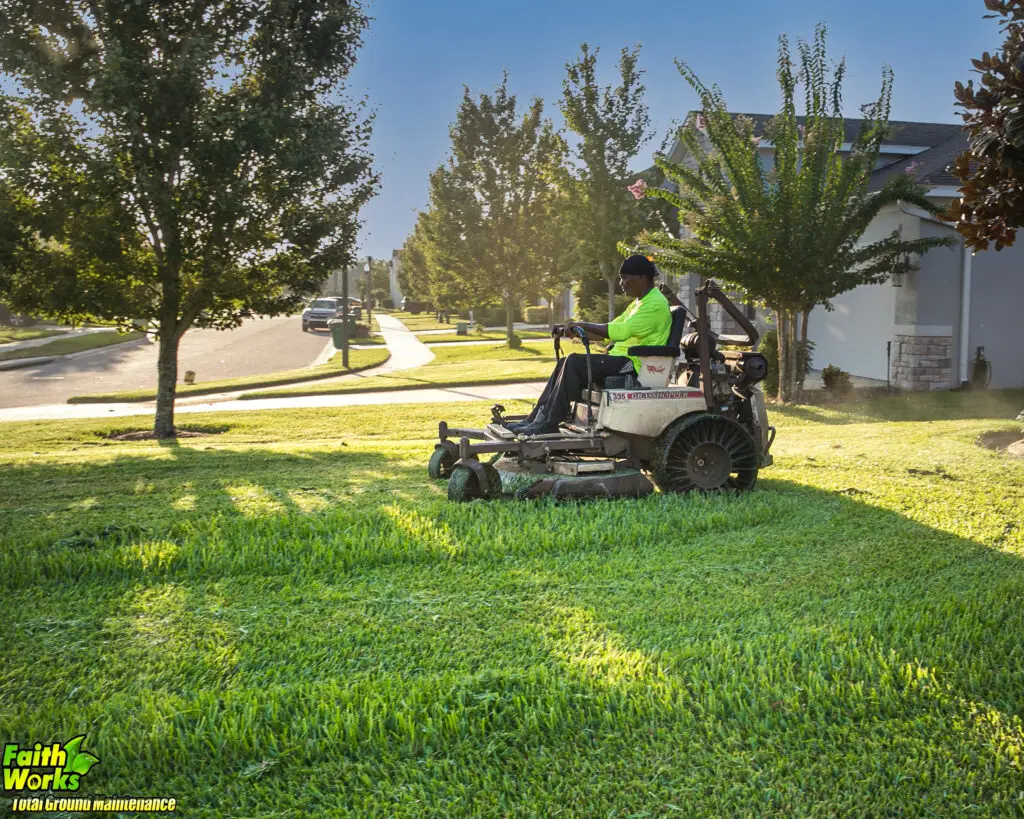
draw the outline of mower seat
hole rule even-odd
[[[627,354],[641,359],[641,368],[638,377],[641,388],[658,388],[667,386],[675,369],[673,365],[675,361],[681,354],[680,345],[687,317],[687,310],[682,305],[669,308],[672,320],[666,344],[661,346],[636,346],[628,348]]]

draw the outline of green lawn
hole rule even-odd
[[[188,817],[251,816],[1009,816],[1024,811],[1024,520],[1024,463],[974,445],[980,432],[1016,429],[1024,392],[872,400],[848,410],[800,406],[774,410],[776,464],[746,496],[651,496],[639,501],[450,503],[424,472],[438,418],[465,425],[489,417],[485,403],[179,416],[216,434],[168,443],[113,443],[101,434],[146,426],[130,420],[5,424],[0,439],[0,590],[6,623],[0,634],[0,737],[26,745],[88,734],[83,747],[101,760],[82,781],[82,794],[174,796]]]
[[[48,337],[63,334],[62,330],[31,327],[14,327],[0,326],[0,344],[25,341]]]
[[[455,332],[455,325],[459,320],[455,316],[451,316],[452,320],[450,323],[437,322],[433,313],[426,313],[412,314],[400,311],[394,311],[389,314],[402,322],[408,329],[414,332],[426,330],[433,330],[446,329]]]
[[[390,355],[387,349],[369,349],[350,349],[348,369],[343,367],[341,354],[337,354],[325,364],[313,367],[267,374],[209,381],[191,385],[179,384],[175,390],[178,397],[211,394],[250,388],[260,388],[278,385],[332,378],[378,366],[388,360]],[[68,403],[141,402],[155,400],[155,390],[135,390],[126,392],[79,395],[68,399]]]
[[[508,383],[548,379],[555,362],[551,341],[527,341],[518,350],[509,350],[504,344],[440,347],[433,349],[436,358],[423,367],[381,375],[275,391],[273,396],[398,390],[422,387],[460,386]],[[272,396],[267,392],[243,393],[242,399],[262,398]]]
[[[144,334],[137,332],[123,333],[112,331],[106,332],[91,333],[61,338],[41,345],[0,353],[0,361],[43,356],[57,356],[129,342],[142,338]]]
[[[440,342],[464,342],[488,340],[502,341],[506,340],[506,333],[502,331],[489,331],[484,333],[473,332],[468,335],[460,336],[455,333],[431,334],[423,334],[419,336],[421,342],[429,345]],[[517,330],[516,335],[522,339],[546,339],[550,342],[551,337],[549,332],[529,330]]]

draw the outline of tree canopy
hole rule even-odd
[[[986,18],[1002,18],[1005,37],[1002,49],[993,53],[986,52],[971,62],[981,77],[976,89],[973,80],[955,85],[956,105],[964,109],[963,116],[970,146],[954,161],[954,173],[962,182],[962,198],[954,201],[945,215],[963,236],[967,246],[983,251],[993,242],[997,251],[1014,243],[1017,229],[1024,226],[1024,0],[985,0],[986,8],[993,13]]]
[[[346,0],[209,0],[197,3],[172,0],[36,3],[0,0],[0,69],[17,90],[0,103],[0,294],[17,307],[72,321],[88,318],[151,322],[160,341],[156,435],[172,435],[178,340],[192,326],[229,328],[254,315],[275,315],[296,310],[333,270],[352,264],[360,208],[375,191],[377,180],[368,151],[371,118],[342,96],[367,20],[357,3]]]
[[[647,226],[644,209],[638,208],[624,187],[631,177],[629,164],[637,158],[642,147],[651,137],[649,113],[644,99],[645,89],[638,64],[640,47],[622,49],[618,63],[618,85],[601,87],[597,78],[598,49],[584,42],[576,59],[567,63],[560,108],[569,131],[576,135],[573,195],[567,201],[562,215],[575,235],[576,250],[582,275],[579,295],[582,309],[593,310],[599,291],[604,296],[609,319],[614,318],[618,267],[622,257],[616,245]]]
[[[472,95],[467,86],[451,131],[451,155],[430,177],[430,208],[421,217],[422,246],[432,294],[443,286],[451,297],[481,301],[501,300],[506,309],[507,343],[516,344],[512,319],[525,294],[536,292],[545,272],[537,266],[534,248],[543,221],[549,212],[549,202],[565,152],[564,142],[543,115],[543,101],[535,99],[521,112],[515,95],[509,93],[507,73],[493,94]]]

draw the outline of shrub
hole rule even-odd
[[[509,349],[518,349],[522,346],[522,342],[521,338],[517,335],[513,333],[511,337],[507,340],[506,344]]]
[[[504,307],[486,309],[488,308],[475,311],[476,321],[486,326],[499,327],[504,327],[506,324],[506,311]],[[522,321],[522,316],[518,307],[513,314],[513,321]]]
[[[1022,410],[1015,419],[1021,424],[1021,431],[1024,435],[1024,410]]]
[[[394,309],[394,304],[393,299],[389,298],[383,299],[383,309],[390,310]]]
[[[550,320],[550,308],[547,306],[541,306],[530,306],[526,307],[524,312],[525,320],[528,324],[547,324]]]
[[[765,332],[761,338],[757,349],[764,357],[767,363],[767,374],[762,383],[762,388],[765,394],[771,396],[777,395],[779,379],[778,354],[778,340],[777,331],[773,329]]]
[[[852,385],[849,373],[833,365],[829,365],[821,371],[822,378],[825,389],[830,391],[839,396],[844,395],[852,389]]]

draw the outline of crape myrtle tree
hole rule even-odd
[[[428,268],[444,263],[475,288],[481,288],[492,299],[497,298],[505,305],[507,345],[514,347],[520,342],[512,330],[515,311],[525,295],[536,290],[543,273],[530,261],[538,227],[546,214],[546,203],[551,183],[550,166],[560,163],[565,145],[548,120],[543,118],[543,101],[537,98],[521,113],[515,95],[509,93],[507,72],[493,95],[484,93],[475,99],[467,86],[451,131],[451,157],[433,174],[429,224],[434,218],[439,229],[431,231],[427,251]]]
[[[629,166],[652,135],[638,61],[640,48],[622,48],[618,64],[619,80],[616,86],[599,86],[597,78],[598,49],[582,43],[579,57],[567,63],[560,108],[569,131],[578,138],[573,154],[576,183],[571,206],[563,211],[575,234],[581,268],[589,273],[582,278],[578,294],[582,309],[596,312],[598,288],[594,287],[596,277],[606,298],[608,320],[614,318],[617,275],[622,256],[616,245],[649,225],[645,220],[648,213],[636,206],[625,187],[631,177]]]
[[[1014,243],[1017,229],[1024,225],[1024,0],[985,0],[985,6],[991,13],[985,18],[1001,18],[1005,39],[1001,50],[991,54],[987,52],[971,62],[980,75],[980,84],[976,89],[972,79],[965,85],[957,81],[954,91],[957,105],[961,108],[970,147],[954,161],[954,173],[962,181],[961,198],[953,202],[944,217],[955,222],[967,245],[975,250],[985,250],[993,242],[997,251]]]
[[[698,95],[701,109],[678,132],[688,158],[675,164],[660,152],[654,160],[679,191],[649,186],[639,192],[660,198],[677,208],[684,239],[669,232],[645,232],[634,245],[652,251],[658,265],[677,274],[693,273],[738,287],[772,310],[778,324],[779,400],[791,400],[798,380],[797,340],[806,340],[809,313],[816,304],[831,309],[830,299],[860,285],[882,282],[895,270],[904,266],[905,254],[919,254],[953,240],[933,238],[905,240],[898,231],[869,244],[860,241],[865,230],[881,209],[902,200],[933,213],[938,211],[909,174],[899,174],[875,194],[867,188],[886,131],[893,77],[886,67],[878,99],[863,108],[864,116],[849,154],[840,154],[845,139],[841,91],[845,62],[830,66],[825,56],[826,27],[819,25],[812,45],[798,40],[799,64],[793,62],[786,36],[780,37],[777,75],[782,95],[781,110],[767,123],[762,136],[774,146],[774,166],[766,171],[758,153],[759,142],[750,119],[732,116],[718,87],[706,87],[686,64],[676,62],[681,74]],[[797,85],[803,85],[805,116],[796,116]]]
[[[178,344],[189,327],[233,328],[248,316],[285,314],[298,308],[332,270],[352,264],[359,211],[378,185],[367,150],[371,118],[338,96],[354,61],[367,20],[357,3],[346,0],[108,0],[55,3],[0,0],[0,67],[13,94],[2,99],[0,146],[1,212],[7,249],[0,260],[0,293],[18,307],[73,322],[95,317],[129,325],[141,319],[154,329],[159,343],[156,437],[173,436]]]

